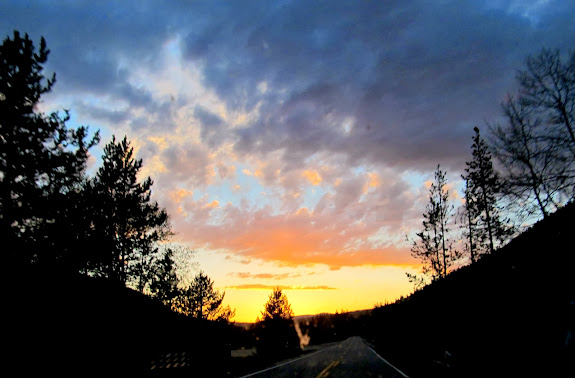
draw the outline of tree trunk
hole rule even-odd
[[[473,238],[472,215],[471,217],[471,215],[470,208],[467,201],[466,205],[467,207],[468,218],[469,236],[469,242],[470,254],[471,262],[474,263],[475,261],[474,251]]]

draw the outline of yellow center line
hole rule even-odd
[[[339,365],[340,361],[338,360],[336,361],[334,361],[327,366],[320,374],[315,377],[317,378],[321,378],[328,377],[329,375],[329,370]]]

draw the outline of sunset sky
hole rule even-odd
[[[52,93],[43,97],[42,112],[70,108],[72,119],[68,126],[89,125],[92,131],[101,130],[102,141],[90,161],[90,173],[97,168],[102,149],[112,135],[129,137],[143,161],[143,174],[154,179],[153,196],[170,214],[176,241],[197,250],[194,260],[226,295],[225,303],[236,309],[235,322],[254,322],[275,285],[283,288],[297,315],[363,309],[409,294],[413,290],[404,273],[418,271],[418,262],[411,258],[406,238],[420,229],[428,187],[438,163],[447,171],[455,205],[460,203],[460,177],[469,154],[474,125],[487,135],[487,123],[499,120],[501,100],[514,88],[514,75],[528,54],[536,54],[542,47],[559,48],[564,53],[575,47],[575,0],[512,0],[272,1],[146,1],[45,1],[5,0],[0,3],[0,29],[3,39],[16,29],[27,33],[38,44],[43,35],[51,52],[45,73],[57,72],[57,82]]]

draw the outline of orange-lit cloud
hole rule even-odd
[[[151,142],[158,146],[161,149],[165,149],[168,145],[165,137],[157,136],[149,136],[147,139]]]
[[[378,187],[380,183],[379,180],[379,176],[375,173],[369,173],[367,174],[368,178],[367,182],[365,184],[364,189],[364,193],[366,193],[368,192],[370,188],[376,188]]]
[[[248,169],[243,169],[242,172],[243,173],[248,176],[261,177],[263,174],[261,170],[257,170],[253,172]]]
[[[191,192],[180,191],[173,193],[171,199],[181,210],[172,220],[179,238],[189,243],[194,248],[219,251],[242,263],[249,264],[255,261],[271,262],[279,266],[289,267],[323,265],[335,270],[345,267],[372,266],[415,266],[419,264],[411,255],[405,235],[420,225],[421,213],[419,197],[425,198],[423,193],[410,191],[406,183],[384,170],[361,174],[341,175],[335,170],[322,169],[329,177],[321,183],[332,183],[325,186],[325,192],[313,203],[303,205],[308,192],[278,190],[287,178],[295,180],[292,188],[298,188],[297,179],[300,183],[306,180],[299,169],[277,177],[276,185],[271,185],[265,189],[268,194],[257,198],[265,202],[258,206],[247,201],[223,204],[204,195],[190,197]],[[281,207],[265,201],[269,198],[281,201]],[[340,179],[336,187],[333,183],[338,175]],[[364,188],[377,188],[366,192]]]
[[[235,207],[230,204],[217,208],[223,223],[219,225],[210,224],[212,213],[205,211],[207,203],[199,201],[185,204],[184,208],[190,216],[184,227],[180,227],[178,232],[195,246],[226,251],[247,262],[253,259],[275,262],[282,266],[293,266],[323,264],[335,270],[345,266],[378,266],[389,265],[412,266],[416,261],[411,257],[408,247],[397,246],[378,239],[377,235],[385,237],[380,230],[385,224],[385,220],[379,221],[374,215],[366,214],[359,204],[352,206],[348,214],[335,212],[331,206],[338,206],[338,201],[346,203],[348,196],[340,198],[328,196],[326,200],[335,204],[331,205],[319,203],[313,213],[303,211],[285,214],[273,214],[269,207],[253,212]]]
[[[242,284],[244,285],[228,286],[224,289],[245,290],[271,290],[279,287],[282,290],[338,290],[335,288],[323,285],[315,286],[301,286],[295,285],[291,286],[281,285],[276,285],[254,284]]]
[[[188,197],[193,197],[193,192],[182,188],[170,191],[168,195],[173,205],[173,206],[177,212],[178,213],[183,213],[183,209],[181,205],[182,201]]]
[[[317,171],[313,170],[305,170],[302,174],[302,176],[306,178],[309,182],[311,185],[315,186],[319,185],[322,181],[322,178]]]
[[[296,278],[301,277],[301,273],[283,273],[279,274],[269,273],[257,273],[257,274],[246,272],[233,272],[228,274],[228,276],[232,276],[243,279],[272,279],[277,280],[291,278]]]
[[[218,208],[219,206],[219,201],[215,200],[213,200],[213,201],[205,205],[206,208]]]
[[[193,192],[182,188],[171,191],[169,195],[174,202],[179,203],[185,198],[188,197],[193,196]]]

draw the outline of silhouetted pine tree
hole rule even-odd
[[[145,284],[149,284],[149,291],[150,295],[165,304],[171,307],[172,300],[178,295],[178,286],[179,281],[176,270],[176,264],[173,258],[173,251],[171,248],[167,248],[163,253],[158,253],[154,256],[151,257],[150,269],[148,271],[146,279],[139,279],[140,285],[139,290],[143,293]]]
[[[105,146],[102,165],[91,183],[91,190],[94,200],[92,212],[94,216],[93,251],[90,267],[96,273],[124,283],[131,279],[136,283],[145,272],[146,257],[156,250],[156,242],[164,240],[171,234],[167,213],[155,202],[151,202],[151,187],[153,183],[150,177],[139,183],[136,177],[142,166],[142,160],[136,160],[133,155],[133,149],[125,136],[119,143],[113,136],[112,141]]]
[[[259,341],[257,347],[258,353],[264,356],[281,354],[286,351],[291,347],[299,346],[299,340],[296,332],[294,328],[293,317],[293,311],[286,295],[282,293],[281,289],[278,287],[273,290],[268,299],[262,312],[262,319],[259,323],[259,329],[258,333]]]
[[[450,230],[448,226],[454,208],[449,199],[449,189],[447,188],[446,173],[440,169],[439,164],[435,173],[435,181],[430,185],[429,202],[423,215],[423,230],[416,234],[418,238],[412,242],[411,252],[414,257],[420,259],[423,263],[423,275],[429,277],[433,280],[444,277],[448,274],[449,269],[459,256],[458,252],[452,247],[452,242],[449,235]],[[408,274],[408,278],[418,286],[422,286],[425,280],[414,275]]]
[[[0,47],[0,233],[6,258],[12,262],[24,263],[69,262],[85,233],[81,228],[85,226],[80,209],[82,185],[89,149],[100,140],[97,133],[87,142],[87,128],[69,129],[65,125],[69,119],[68,112],[62,117],[56,112],[46,115],[37,111],[37,106],[42,95],[51,91],[55,81],[55,74],[48,78],[43,75],[43,65],[47,60],[49,52],[42,37],[38,52],[27,34],[23,37],[16,30],[12,38],[6,38]]]
[[[264,311],[262,313],[262,320],[279,319],[291,319],[293,316],[293,312],[290,305],[286,295],[282,293],[281,289],[278,287],[273,290],[269,297],[267,302],[266,302]]]
[[[467,222],[465,229],[472,262],[482,253],[491,253],[511,235],[511,228],[502,221],[497,203],[497,197],[500,192],[500,181],[497,173],[493,167],[492,158],[487,145],[480,135],[479,129],[475,126],[472,148],[472,160],[466,163],[465,174],[461,176],[466,181],[465,198],[465,214],[464,218]]]
[[[228,321],[234,316],[235,312],[228,306],[224,307],[222,303],[225,296],[225,292],[221,293],[213,288],[214,283],[204,272],[199,272],[187,288],[181,290],[180,294],[175,301],[175,307],[177,311],[191,317],[199,319],[222,321]]]
[[[465,250],[469,256],[472,263],[476,261],[478,252],[477,239],[478,239],[476,205],[473,203],[474,199],[470,192],[468,180],[464,178],[465,182],[464,195],[465,203],[463,208],[463,212],[459,214],[459,219],[461,220],[463,233],[464,245]]]

